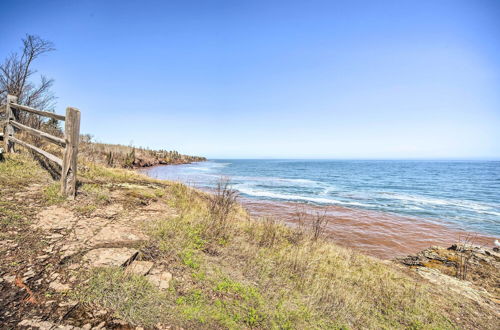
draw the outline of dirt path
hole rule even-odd
[[[91,267],[112,266],[122,266],[131,263],[141,251],[145,250],[148,237],[143,231],[150,219],[166,216],[175,212],[163,202],[144,202],[139,198],[130,198],[130,192],[148,188],[145,186],[110,186],[110,199],[103,203],[92,204],[94,195],[82,193],[76,202],[59,201],[52,206],[42,202],[49,183],[31,184],[2,199],[2,203],[13,210],[9,220],[17,220],[16,224],[5,226],[0,246],[1,263],[0,270],[0,323],[2,328],[17,328],[66,329],[75,328],[72,324],[84,325],[87,329],[105,326],[127,328],[124,324],[115,319],[104,310],[95,311],[81,305],[68,293],[83,281],[81,274]],[[91,206],[83,210],[80,205],[85,205],[86,198]]]

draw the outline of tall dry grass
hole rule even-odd
[[[208,198],[208,212],[210,221],[208,223],[206,227],[205,235],[213,239],[225,239],[228,237],[231,226],[231,215],[237,204],[238,192],[230,187],[230,182],[228,178],[222,178],[217,183],[215,191]]]
[[[174,185],[168,193],[170,205],[179,211],[177,216],[155,220],[148,229],[153,241],[169,265],[183,280],[176,283],[171,293],[175,303],[171,306],[176,312],[171,322],[187,327],[197,326],[231,328],[326,328],[361,328],[365,329],[398,328],[455,328],[457,317],[478,324],[492,324],[481,319],[474,304],[446,290],[410,276],[396,267],[380,261],[337,246],[322,238],[327,223],[323,214],[301,215],[303,224],[291,229],[275,219],[251,219],[238,204],[234,203],[226,185],[222,184],[216,198],[180,185]],[[206,235],[215,224],[223,224],[224,240],[218,235]],[[219,205],[231,205],[232,212],[218,212]],[[215,202],[220,197],[224,202]],[[220,286],[226,290],[221,293]]]

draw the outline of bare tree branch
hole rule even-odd
[[[13,95],[18,97],[18,103],[48,111],[53,111],[55,104],[55,97],[51,89],[53,84],[53,80],[41,75],[39,84],[32,83],[31,78],[37,71],[32,68],[33,62],[42,55],[54,50],[54,46],[52,42],[43,39],[35,35],[27,35],[22,40],[23,45],[20,54],[15,52],[9,55],[0,66],[0,102],[5,103],[7,94]],[[13,111],[16,118],[22,123],[38,127],[44,122],[39,116],[22,113],[18,111]]]

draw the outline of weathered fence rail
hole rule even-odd
[[[17,97],[8,94],[5,109],[6,119],[4,127],[3,136],[6,153],[14,152],[16,143],[43,156],[61,167],[61,193],[70,198],[74,198],[76,191],[76,184],[77,162],[78,149],[80,125],[80,112],[77,108],[68,107],[66,110],[66,116],[59,115],[54,113],[36,109],[23,105],[17,104]],[[64,139],[36,129],[17,122],[12,109],[15,109],[65,122]],[[64,148],[62,159],[52,154],[15,137],[15,129],[28,133],[33,136],[40,138]]]

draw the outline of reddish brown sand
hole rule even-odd
[[[492,247],[495,238],[486,235],[450,229],[446,226],[422,220],[387,213],[334,206],[323,207],[291,202],[282,203],[247,199],[240,199],[242,203],[252,215],[259,217],[271,217],[282,220],[289,224],[293,225],[297,223],[297,212],[305,212],[313,214],[326,212],[328,219],[327,234],[333,241],[342,246],[353,248],[365,254],[384,259],[389,259],[416,253],[431,246],[436,245],[447,247],[467,237],[471,238],[474,244]]]

